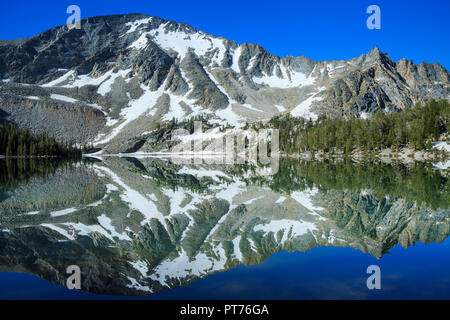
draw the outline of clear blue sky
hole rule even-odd
[[[271,53],[281,56],[292,55],[302,55],[317,60],[348,59],[367,52],[377,45],[392,58],[396,61],[403,57],[418,63],[425,61],[432,63],[437,61],[450,70],[450,0],[430,0],[426,1],[406,0],[349,0],[345,1],[297,0],[288,1],[282,0],[197,1],[161,0],[128,0],[114,1],[94,0],[22,1],[0,0],[0,39],[9,39],[29,37],[55,26],[64,24],[68,16],[66,9],[69,4],[80,5],[82,18],[101,15],[132,13],[143,13],[190,24],[196,28],[217,36],[221,36],[234,40],[238,43],[249,42],[260,44]],[[366,26],[367,17],[366,8],[374,3],[381,8],[381,30],[369,30]]]

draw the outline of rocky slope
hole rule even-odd
[[[240,127],[247,122],[266,120],[281,113],[315,119],[319,116],[368,117],[379,109],[389,112],[402,110],[427,99],[450,99],[450,73],[437,63],[416,65],[411,61],[403,59],[396,63],[377,48],[356,58],[345,61],[314,61],[304,57],[279,57],[271,54],[257,44],[237,44],[233,41],[207,34],[188,25],[140,14],[88,18],[81,21],[81,30],[68,30],[66,26],[56,27],[28,39],[0,42],[0,103],[0,116],[3,121],[11,121],[34,131],[46,131],[61,139],[73,139],[78,142],[92,142],[105,148],[105,152],[125,152],[136,139],[145,145],[147,133],[155,129],[157,125],[173,119],[180,121],[201,115],[208,118],[210,124]]]

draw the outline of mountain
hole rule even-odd
[[[87,18],[81,21],[81,29],[69,30],[64,24],[27,39],[0,41],[0,116],[2,121],[10,121],[36,132],[45,131],[55,137],[80,143],[91,142],[110,152],[138,151],[145,144],[144,151],[154,151],[148,147],[149,133],[159,126],[174,119],[181,122],[201,115],[212,125],[242,127],[246,122],[263,121],[282,113],[316,120],[319,116],[334,117],[368,117],[380,109],[386,112],[399,111],[430,99],[450,99],[450,73],[438,63],[433,64],[423,63],[417,65],[403,58],[396,63],[377,47],[368,53],[349,60],[315,61],[302,56],[281,58],[271,54],[259,45],[246,43],[239,45],[234,41],[207,34],[188,25],[141,14],[131,14]]]

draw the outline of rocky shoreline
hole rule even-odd
[[[396,149],[386,148],[379,151],[370,151],[354,150],[351,154],[346,154],[341,150],[337,150],[329,152],[319,151],[308,151],[295,154],[284,154],[282,155],[305,160],[348,159],[357,162],[368,160],[379,160],[385,163],[400,162],[405,164],[417,162],[436,162],[443,163],[446,170],[450,164],[450,145],[445,142],[435,142],[432,150],[415,150],[411,148],[406,148]]]

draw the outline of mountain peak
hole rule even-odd
[[[370,50],[367,54],[367,57],[369,57],[373,59],[380,59],[384,56],[388,56],[384,53],[382,53],[378,46],[375,46],[374,49]]]
[[[241,127],[247,122],[264,121],[283,113],[315,120],[321,115],[328,117],[359,117],[360,113],[374,113],[379,109],[389,112],[402,110],[429,98],[450,98],[449,72],[437,65],[414,66],[412,62],[401,61],[398,66],[377,46],[367,53],[350,60],[314,61],[302,56],[281,58],[271,54],[258,44],[244,43],[239,46],[233,41],[208,34],[186,24],[142,14],[130,14],[85,18],[81,30],[68,30],[65,26],[54,28],[28,39],[17,41],[0,42],[0,91],[0,113],[8,114],[8,120],[39,132],[45,131],[67,141],[75,137],[80,144],[87,141],[105,146],[105,150],[113,153],[137,149],[152,151],[153,145],[142,137],[135,148],[135,139],[172,119],[183,121],[201,115],[217,124]],[[73,132],[62,132],[61,123],[73,123],[73,114],[80,110],[81,105],[90,116],[80,115],[76,125],[81,128],[89,128],[89,134],[74,136]],[[60,113],[61,118],[54,122],[43,121],[62,105],[66,111]],[[26,118],[34,112],[42,117]],[[87,129],[73,131],[86,133]]]
[[[370,52],[374,52],[380,54],[381,54],[381,52],[377,44]]]

